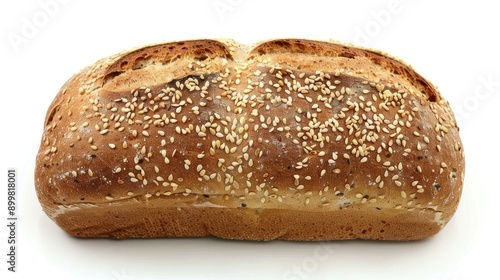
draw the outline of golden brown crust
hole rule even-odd
[[[428,237],[438,232],[441,228],[441,224],[428,222],[435,219],[435,211],[420,211],[418,216],[408,215],[405,211],[387,210],[381,215],[375,211],[366,211],[359,204],[333,213],[329,211],[316,211],[312,212],[293,209],[262,209],[191,206],[175,208],[166,206],[158,200],[144,207],[137,208],[137,205],[129,201],[119,204],[97,206],[84,206],[78,211],[69,211],[58,217],[57,222],[71,235],[79,237],[99,237],[120,239],[133,237],[146,238],[169,237],[188,237],[211,236],[230,239],[259,240],[272,240],[276,239],[305,241],[314,241],[348,239],[405,240],[416,240]],[[84,215],[79,211],[85,211]]]
[[[277,238],[299,240],[321,240],[351,238],[402,240],[419,239],[434,235],[454,215],[461,193],[465,166],[462,146],[455,120],[447,102],[433,86],[404,63],[380,53],[339,44],[295,39],[266,41],[251,48],[232,41],[201,40],[169,43],[146,47],[102,60],[71,78],[63,87],[48,110],[35,176],[37,193],[45,212],[66,231],[76,236],[143,237],[214,235],[227,238],[266,240]],[[230,231],[215,231],[209,229],[230,220],[235,223]],[[171,230],[163,221],[186,223],[182,231]],[[163,230],[149,231],[143,221],[148,221]],[[238,215],[251,216],[245,223],[238,223]],[[120,223],[113,224],[113,214],[121,217]],[[203,218],[190,223],[190,216]],[[348,235],[341,228],[354,229]],[[313,222],[314,233],[306,226]]]

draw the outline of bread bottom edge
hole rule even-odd
[[[355,207],[339,210],[318,212],[282,209],[221,208],[209,207],[132,207],[128,205],[107,205],[109,206],[75,207],[52,218],[63,230],[75,237],[125,239],[126,238],[159,238],[212,236],[227,239],[267,241],[271,240],[320,241],[352,239],[386,240],[401,241],[425,239],[438,233],[446,222],[438,220],[434,212],[429,210],[381,209]]]

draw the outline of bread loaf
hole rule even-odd
[[[349,239],[406,240],[422,239],[435,235],[452,218],[461,197],[464,174],[464,155],[457,125],[448,103],[433,85],[404,63],[379,52],[336,43],[294,39],[282,39],[246,46],[230,40],[197,40],[159,44],[128,51],[101,60],[72,77],[61,89],[48,109],[35,172],[36,191],[44,212],[66,232],[78,237],[137,238],[210,236],[233,239],[256,240],[326,240]]]

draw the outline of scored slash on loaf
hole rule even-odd
[[[449,105],[435,87],[404,63],[379,52],[334,43],[295,39],[281,39],[245,46],[230,40],[197,40],[159,44],[124,52],[101,60],[72,77],[60,90],[48,110],[35,172],[36,191],[45,213],[70,235],[81,237],[137,238],[208,236],[253,240],[323,240],[346,239],[414,240],[433,236],[450,220],[457,208],[462,190],[465,166],[464,155],[457,125]]]

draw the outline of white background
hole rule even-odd
[[[99,279],[116,280],[151,279],[493,279],[498,276],[498,253],[500,249],[498,206],[500,195],[499,173],[498,108],[500,88],[500,46],[498,38],[499,16],[494,1],[312,1],[215,0],[197,1],[124,1],[29,0],[25,1],[0,1],[1,137],[0,204],[0,279],[16,279],[47,276],[53,279]],[[42,211],[35,194],[33,182],[34,161],[41,137],[43,122],[47,108],[62,84],[74,73],[101,58],[122,50],[151,43],[186,39],[228,37],[246,43],[273,38],[295,37],[326,40],[333,39],[379,49],[401,58],[436,85],[452,105],[458,118],[466,153],[467,168],[464,192],[458,212],[447,226],[435,237],[426,241],[399,243],[395,242],[347,241],[323,243],[308,243],[275,241],[266,243],[227,241],[212,238],[184,239],[130,240],[123,241],[74,239],[62,232]],[[18,169],[18,273],[7,272],[7,205],[7,170],[10,166]]]

